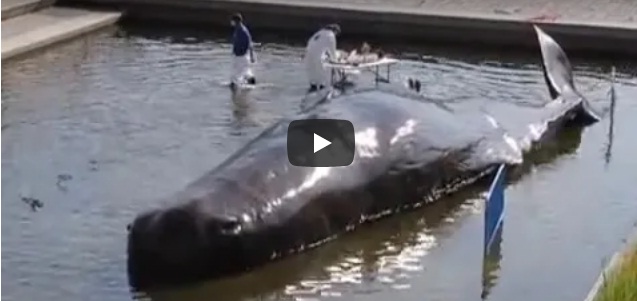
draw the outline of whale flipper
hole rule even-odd
[[[543,65],[544,76],[552,98],[554,99],[570,91],[576,91],[573,80],[572,68],[567,56],[559,44],[550,36],[538,27],[533,25],[537,35],[541,50]]]
[[[561,100],[567,102],[577,102],[581,104],[583,114],[579,114],[576,120],[583,124],[590,124],[602,120],[590,107],[588,102],[575,87],[572,68],[569,60],[566,54],[560,45],[550,36],[537,26],[533,25],[537,35],[540,46],[542,58],[542,64],[544,76],[552,100]]]

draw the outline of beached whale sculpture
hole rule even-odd
[[[220,277],[243,272],[278,258],[316,246],[357,225],[404,209],[413,208],[438,199],[445,194],[453,192],[491,173],[502,163],[517,165],[523,162],[525,153],[534,147],[552,139],[565,127],[586,125],[600,120],[588,107],[586,100],[575,89],[568,60],[559,45],[537,27],[546,81],[553,99],[544,107],[539,109],[532,122],[517,127],[480,112],[458,112],[432,101],[426,101],[406,91],[366,90],[340,96],[300,114],[295,119],[319,118],[346,119],[353,123],[356,133],[356,152],[353,164],[345,167],[295,167],[288,162],[286,143],[287,126],[292,119],[284,119],[272,126],[214,169],[171,198],[172,205],[140,214],[130,226],[128,240],[128,262],[129,282],[133,288],[142,290]]]

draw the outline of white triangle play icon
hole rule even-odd
[[[331,144],[331,142],[316,134],[314,134],[313,143],[314,153],[326,147]]]

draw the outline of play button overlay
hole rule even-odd
[[[331,142],[327,140],[316,134],[314,134],[314,139],[313,143],[314,149],[314,153],[315,153],[320,150],[331,144]]]
[[[354,127],[352,123],[346,120],[330,119],[305,119],[291,121],[288,128],[287,143],[288,159],[291,164],[295,166],[316,167],[328,167],[345,166],[349,165],[353,162],[355,147]]]

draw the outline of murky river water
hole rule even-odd
[[[2,66],[2,300],[130,300],[125,269],[126,224],[159,198],[175,192],[219,163],[279,116],[297,111],[306,86],[301,63],[302,48],[266,42],[260,50],[257,74],[274,86],[252,91],[247,99],[233,101],[227,88],[220,86],[229,75],[228,44],[187,30],[169,35],[137,33],[123,37],[107,31]],[[614,126],[609,136],[611,113],[605,78],[611,68],[605,63],[574,60],[579,88],[605,116],[604,121],[566,138],[561,153],[546,157],[506,189],[507,205],[500,259],[490,262],[488,300],[581,300],[598,273],[603,259],[611,254],[637,221],[637,140],[637,78],[636,65],[618,61],[617,102],[613,116]],[[428,207],[368,225],[318,249],[263,268],[249,275],[153,296],[158,300],[339,300],[478,300],[482,292],[482,202],[478,191],[463,194]],[[523,58],[480,52],[464,58],[443,50],[429,49],[424,61],[404,61],[396,73],[421,77],[427,94],[461,108],[481,104],[513,103],[523,106],[539,105],[548,97],[536,56]],[[43,206],[34,212],[28,204],[29,198],[40,200]]]

